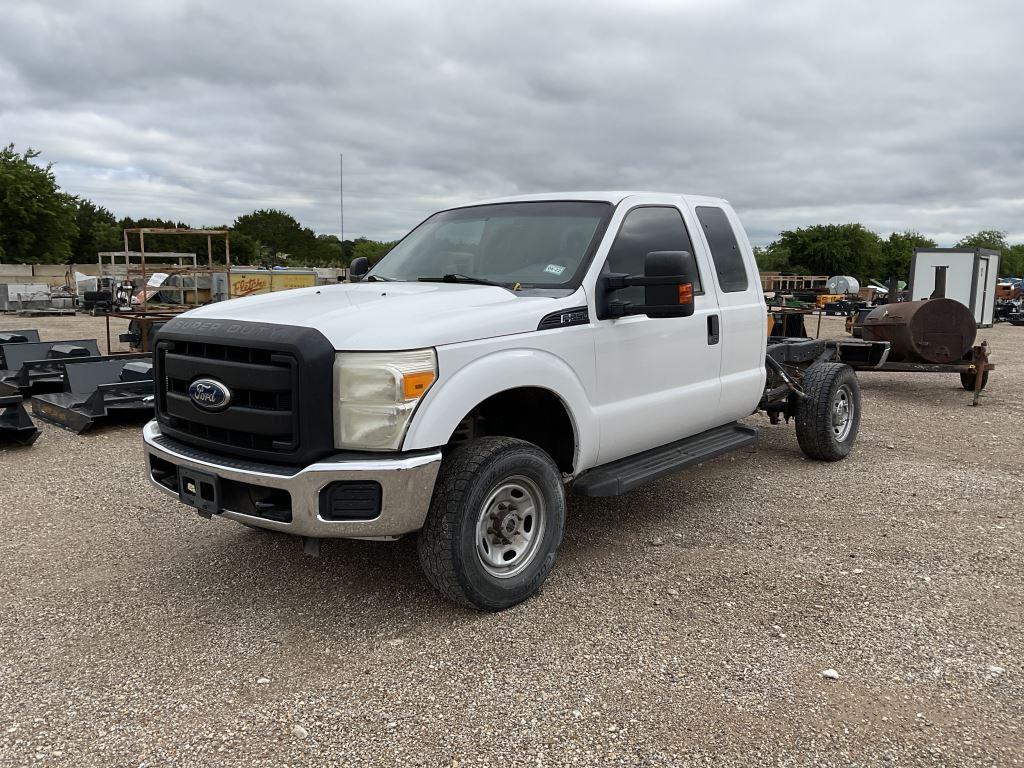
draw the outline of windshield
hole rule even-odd
[[[496,204],[448,210],[438,213],[426,220],[395,246],[369,274],[370,278],[406,281],[446,279],[451,282],[491,282],[510,287],[533,288],[541,287],[575,288],[582,279],[592,252],[604,231],[612,210],[610,203],[569,201],[559,202],[539,202]]]

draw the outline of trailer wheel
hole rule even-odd
[[[565,491],[560,472],[550,456],[532,443],[512,438],[486,437],[461,445],[445,458],[440,468],[427,518],[418,538],[419,558],[429,582],[450,600],[482,610],[496,611],[521,603],[536,592],[553,567],[562,538],[566,508]]]
[[[804,454],[811,458],[826,461],[835,461],[845,458],[850,452],[856,440],[860,422],[861,400],[859,385],[856,375],[850,367],[839,363],[826,362],[813,365],[806,371],[803,380],[803,389],[807,396],[798,401],[796,413],[796,432],[799,445]]]
[[[974,391],[975,381],[975,374],[967,373],[960,373],[960,381],[963,389],[969,391]],[[982,375],[980,390],[984,390],[987,385],[989,375],[989,371],[985,370]]]

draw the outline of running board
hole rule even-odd
[[[573,491],[582,495],[603,497],[620,495],[675,472],[751,444],[757,440],[758,429],[738,423],[734,423],[709,430],[691,437],[590,469],[579,476],[572,485]]]

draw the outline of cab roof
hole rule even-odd
[[[616,205],[629,197],[640,196],[655,202],[674,203],[684,200],[692,204],[703,203],[727,204],[727,201],[721,198],[702,195],[691,195],[676,193],[641,191],[569,191],[510,196],[476,201],[454,207],[468,207],[480,205],[500,203],[551,201],[587,201],[606,202]]]

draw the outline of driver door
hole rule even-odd
[[[694,255],[700,276],[700,285],[694,285],[694,314],[688,317],[652,318],[642,315],[595,321],[596,384],[596,408],[600,424],[599,465],[693,435],[719,424],[721,345],[718,340],[718,301],[705,250],[696,248],[689,234],[694,223],[686,221],[690,214],[679,206],[640,203],[633,206],[623,217],[602,271],[643,275],[646,254],[653,251],[686,251]],[[632,287],[617,291],[614,298],[641,305],[644,300],[644,288]]]

